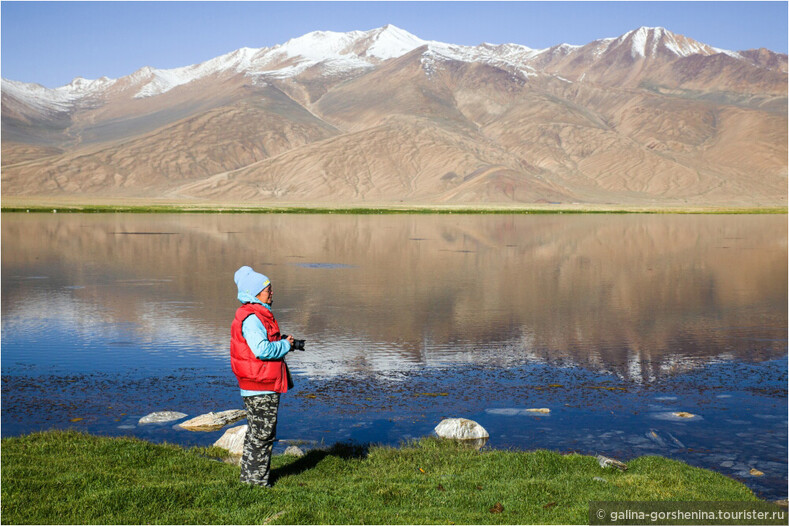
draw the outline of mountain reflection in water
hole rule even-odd
[[[203,365],[205,359],[226,361],[229,324],[237,304],[233,273],[240,265],[249,265],[271,277],[276,295],[274,309],[283,331],[307,339],[307,351],[288,358],[296,374],[322,378],[351,372],[398,371],[426,365],[479,364],[510,366],[537,361],[611,372],[631,381],[646,382],[718,360],[760,361],[786,355],[787,299],[787,225],[785,216],[624,215],[371,215],[2,214],[2,317],[4,342],[20,342],[43,327],[88,338],[109,330],[111,341],[139,341],[139,350],[123,346],[120,365],[135,367],[159,355],[162,367]],[[19,345],[3,346],[3,368],[36,360]],[[59,352],[59,366],[99,363],[89,350],[73,347],[68,357]],[[41,339],[38,357],[56,351],[63,341]],[[160,349],[170,344],[180,348],[167,362]]]

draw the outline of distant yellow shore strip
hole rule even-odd
[[[343,204],[311,203],[248,203],[240,204],[132,199],[104,199],[92,202],[83,202],[70,198],[28,198],[27,197],[3,197],[1,208],[3,212],[58,213],[272,213],[337,214],[555,214],[735,214],[788,214],[788,206],[700,206],[660,205],[644,206],[640,205],[586,204],[575,203],[561,204],[526,203],[510,204],[460,204],[456,205],[420,203],[351,203]]]

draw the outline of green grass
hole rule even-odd
[[[105,438],[69,431],[54,431],[2,439],[2,522],[24,524],[116,523],[325,524],[387,524],[588,523],[589,501],[759,501],[745,485],[716,473],[660,457],[648,456],[632,460],[626,473],[601,468],[593,457],[544,451],[477,451],[446,441],[428,438],[396,448],[337,445],[328,450],[313,450],[302,458],[275,456],[272,462],[275,486],[271,489],[252,487],[239,483],[239,467],[214,460],[226,453],[219,448],[183,448],[178,446],[154,444],[131,438]]]
[[[86,205],[65,204],[61,205],[10,205],[2,207],[2,212],[57,213],[234,213],[291,214],[354,214],[358,215],[377,214],[565,214],[785,214],[789,211],[787,207],[623,207],[604,207],[588,205],[568,206],[553,205],[533,207],[525,205],[509,207],[482,206],[476,207],[455,207],[451,206],[437,207],[423,206],[381,207],[339,207],[253,206],[247,207],[210,205]]]

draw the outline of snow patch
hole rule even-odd
[[[328,31],[316,31],[288,41],[281,46],[275,46],[274,49],[288,57],[300,57],[306,60],[314,62],[320,62],[330,57],[339,55],[348,52],[348,48],[353,45],[356,40],[365,34],[359,31],[354,31],[347,33],[340,33]]]
[[[519,72],[523,77],[527,79],[531,77],[537,77],[538,75],[534,69],[527,66],[528,70],[520,69]]]
[[[532,67],[527,64],[530,59],[538,55],[541,51],[518,45],[512,44],[499,45],[483,44],[475,47],[444,44],[439,42],[429,42],[427,51],[423,55],[421,59],[423,67],[429,75],[433,74],[441,61],[456,61],[470,63],[484,64],[508,71],[515,76],[521,75],[525,79],[538,76],[538,72]]]
[[[615,41],[619,43],[625,42],[628,38],[632,38],[630,51],[632,58],[643,58],[656,56],[661,45],[670,52],[679,57],[684,57],[699,54],[707,56],[718,53],[724,53],[735,58],[741,58],[737,53],[730,51],[711,47],[686,37],[675,34],[662,27],[642,27],[636,30],[630,31]]]
[[[374,43],[367,50],[367,55],[375,57],[382,60],[399,57],[412,51],[417,48],[427,44],[427,42],[403,30],[392,25],[386,25],[375,37]]]
[[[173,69],[155,69],[147,67],[138,71],[141,81],[146,77],[153,77],[138,92],[134,97],[141,98],[162,94],[176,87],[213,75],[228,71],[239,73],[249,69],[253,62],[253,58],[260,50],[249,48],[243,48],[199,64]]]
[[[649,34],[647,28],[642,27],[632,33],[631,58],[643,57],[642,58],[646,57],[646,45]]]
[[[2,92],[10,95],[24,102],[35,110],[43,112],[62,112],[71,110],[80,100],[90,97],[112,86],[117,80],[104,77],[94,80],[77,77],[70,84],[54,89],[50,89],[35,83],[27,83],[2,79]]]

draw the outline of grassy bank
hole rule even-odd
[[[106,438],[71,432],[49,432],[2,439],[2,523],[113,523],[330,524],[413,524],[558,523],[587,524],[589,501],[721,501],[758,501],[751,491],[740,483],[719,474],[660,457],[642,457],[629,462],[626,473],[601,468],[593,457],[549,452],[476,451],[437,439],[426,439],[399,448],[336,446],[329,450],[309,452],[305,457],[275,456],[273,462],[274,489],[249,487],[239,482],[239,467],[212,459],[223,455],[225,450],[157,445],[131,438]]]

